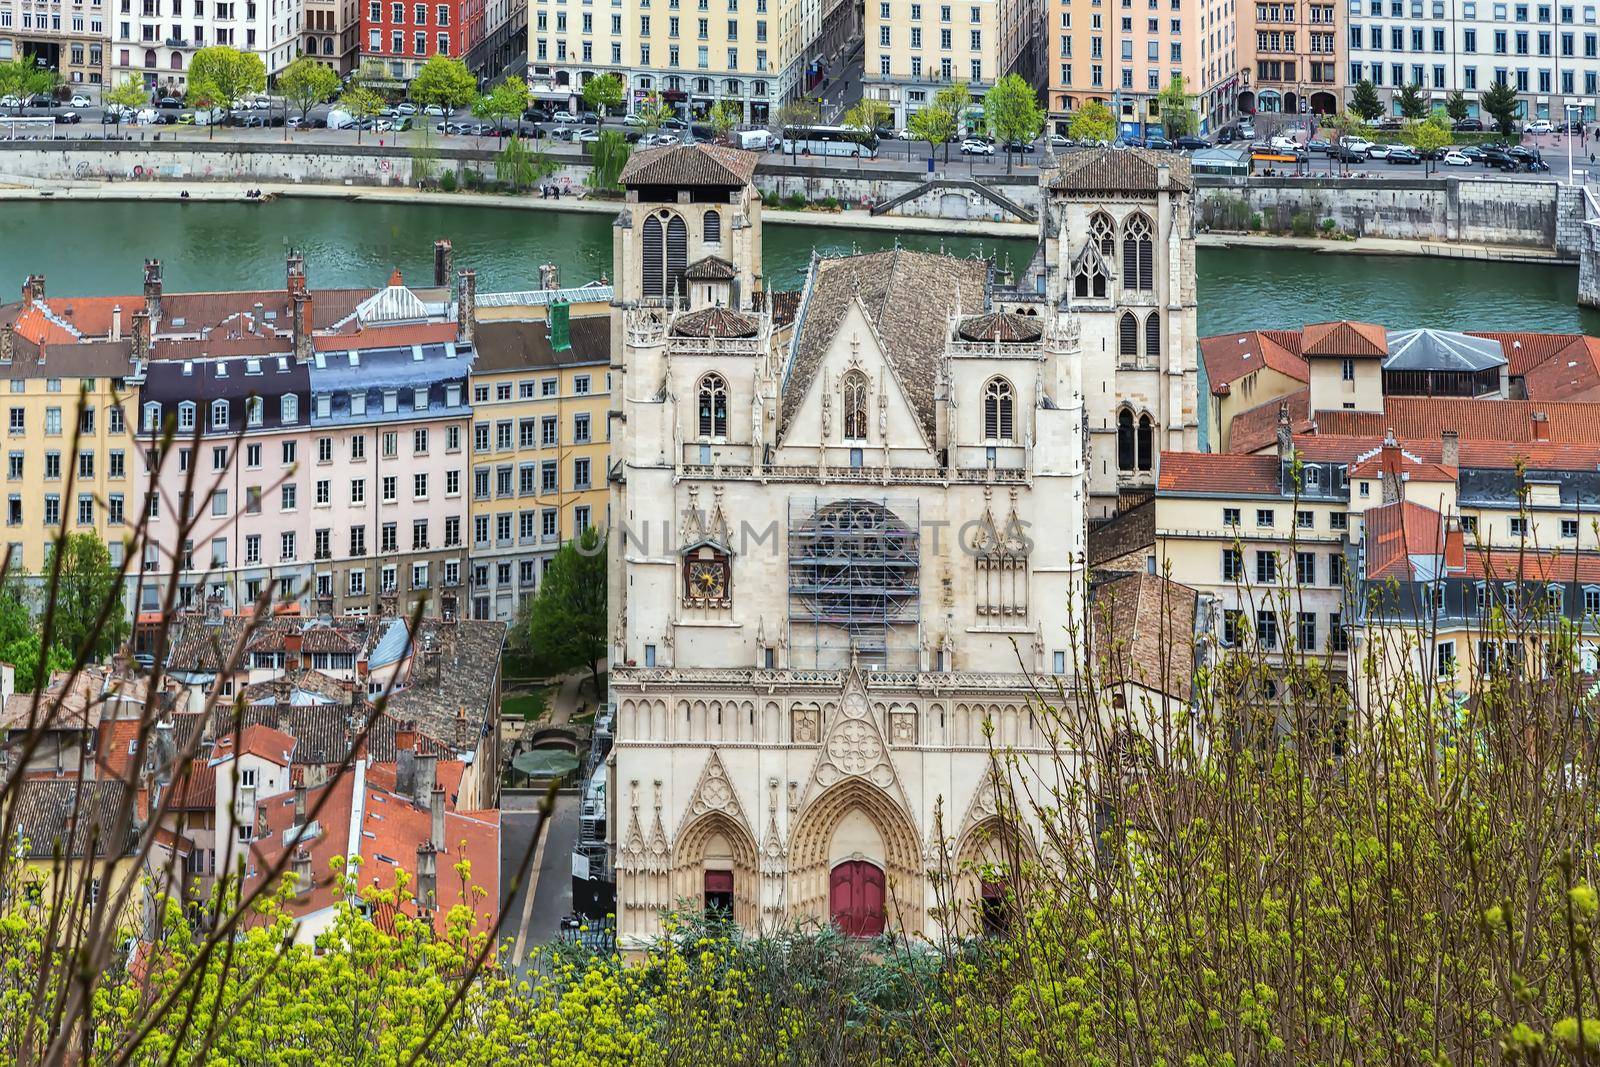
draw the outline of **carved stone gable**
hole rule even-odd
[[[750,825],[744,814],[736,793],[718,754],[714,750],[709,756],[683,817],[678,833],[680,838],[689,824],[702,816],[712,813],[720,813],[749,830]]]
[[[805,796],[805,804],[828,788],[848,778],[861,778],[897,798],[907,812],[911,810],[897,772],[890,758],[882,726],[869,703],[859,669],[854,666],[847,673],[838,712],[830,719]]]

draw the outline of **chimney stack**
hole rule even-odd
[[[303,364],[311,362],[314,348],[311,309],[311,296],[301,287],[292,293],[291,322],[294,351],[297,362]]]
[[[431,907],[435,906],[437,881],[437,862],[436,851],[428,844],[418,845],[416,854],[417,872],[415,896],[420,906]]]
[[[460,272],[460,291],[458,305],[458,343],[469,344],[474,343],[476,320],[475,302],[476,296],[476,270],[467,269]]]
[[[1532,432],[1534,440],[1540,442],[1548,442],[1550,438],[1549,421],[1547,412],[1540,411],[1532,413]]]
[[[433,792],[437,785],[436,775],[437,757],[434,753],[417,752],[414,757],[415,773],[415,786],[414,799],[419,807],[432,803]]]
[[[440,288],[448,288],[451,284],[453,277],[453,249],[452,242],[447,239],[439,239],[434,242],[434,286]]]
[[[444,851],[445,803],[445,790],[436,783],[431,792],[431,817],[430,844],[435,852]]]
[[[1402,500],[1401,483],[1400,478],[1403,460],[1395,434],[1391,427],[1387,432],[1382,444],[1380,463],[1381,493],[1382,502],[1386,504]]]
[[[1279,405],[1277,426],[1276,431],[1278,457],[1281,463],[1291,462],[1293,458],[1292,429],[1288,405],[1285,401]]]
[[[294,818],[293,825],[297,827],[305,825],[307,815],[307,786],[303,783],[295,785],[294,796]]]
[[[554,263],[544,263],[539,266],[539,287],[544,290],[554,290],[559,288],[559,276],[558,265]]]
[[[151,319],[146,311],[134,312],[132,320],[132,330],[131,359],[141,362],[148,360],[150,347],[150,335]]]
[[[1459,441],[1459,433],[1455,430],[1446,430],[1442,432],[1441,457],[1441,465],[1452,468],[1459,468],[1460,464]]]
[[[313,870],[312,857],[309,849],[302,845],[296,849],[293,857],[292,868],[295,879],[295,890],[297,898],[308,895],[313,887]]]
[[[42,301],[46,298],[45,276],[41,274],[30,274],[27,278],[23,295],[25,304],[31,304],[34,300]]]
[[[114,306],[112,314],[110,338],[113,341],[120,341],[122,334],[122,309],[120,304]]]
[[[161,262],[156,259],[146,259],[144,269],[144,283],[145,313],[153,323],[161,319],[161,307],[163,284],[163,275]]]
[[[0,327],[0,364],[8,364],[12,362],[14,354],[14,330],[12,324],[7,323]]]
[[[290,250],[286,255],[286,290],[291,294],[305,289],[304,259],[303,254],[296,250]]]

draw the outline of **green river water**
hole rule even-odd
[[[396,266],[411,280],[430,277],[432,240],[446,236],[453,241],[457,266],[477,268],[480,292],[533,288],[540,262],[557,261],[563,282],[574,285],[611,271],[611,216],[493,208],[477,205],[406,205],[291,198],[262,205],[160,202],[11,202],[0,206],[0,298],[13,299],[27,273],[45,273],[50,293],[110,294],[139,292],[143,258],[162,259],[168,291],[281,286],[285,248],[303,248],[313,286],[377,285]],[[1579,310],[1575,303],[1577,271],[1566,267],[1260,250],[1204,249],[1198,254],[1201,335],[1255,326],[1286,326],[1337,318],[1358,318],[1394,326],[1600,332],[1600,314]],[[765,268],[770,287],[797,287],[813,248],[825,254],[886,247],[896,239],[892,231],[856,231],[769,223],[765,232]],[[899,238],[907,247],[1001,254],[1020,266],[1032,252],[1027,241],[908,235]]]

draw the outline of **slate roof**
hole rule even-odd
[[[737,270],[731,262],[720,257],[708,255],[688,265],[684,276],[690,280],[731,280],[737,277]]]
[[[720,306],[714,306],[675,317],[672,323],[672,333],[678,336],[704,338],[753,338],[759,333],[760,325],[759,320]]]
[[[15,783],[11,802],[14,806],[17,838],[27,841],[26,855],[30,858],[49,859],[60,849],[66,856],[82,857],[92,844],[94,856],[125,855],[131,851],[136,837],[131,824],[134,813],[131,804],[123,817],[127,823],[118,829],[118,818],[129,786],[120,781],[86,781],[63,779],[26,779]]]
[[[1137,573],[1109,582],[1096,590],[1095,619],[1109,625],[1097,643],[1101,686],[1131,684],[1155,690],[1186,702],[1190,695],[1194,670],[1194,643],[1197,590],[1157,575]],[[1130,715],[1139,709],[1130,706]]]
[[[981,310],[987,303],[990,263],[898,248],[886,251],[816,261],[802,302],[800,322],[783,378],[780,440],[802,402],[852,301],[859,300],[883,347],[888,363],[930,442],[935,438],[934,385],[946,344],[946,324],[957,305]]]
[[[1015,313],[997,312],[963,319],[957,326],[957,333],[964,340],[976,342],[1026,343],[1039,341],[1043,335],[1043,325],[1040,317]]]
[[[1070,192],[1156,192],[1160,187],[1160,168],[1166,166],[1168,175],[1168,189],[1176,191],[1192,190],[1193,184],[1189,161],[1181,155],[1136,148],[1120,149],[1102,148],[1076,151],[1060,156],[1058,165],[1047,181],[1048,189]]]
[[[609,362],[611,337],[609,315],[572,316],[569,320],[570,348],[559,352],[551,348],[547,322],[543,320],[488,320],[479,322],[474,339],[477,355],[474,371],[479,373],[534,369],[552,369]]]
[[[677,145],[651,149],[633,153],[618,180],[623,187],[632,188],[643,186],[686,186],[743,187],[750,183],[759,159],[758,154],[714,145],[698,143],[691,145]]]

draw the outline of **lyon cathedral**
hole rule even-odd
[[[1049,858],[1027,805],[1010,804],[989,769],[996,752],[1015,754],[1015,771],[1048,803],[1058,754],[1040,699],[1071,702],[1084,614],[1086,528],[1152,488],[1161,450],[1197,448],[1193,189],[1185,163],[1137,150],[1075,153],[1040,171],[1039,250],[1024,272],[1006,277],[989,261],[901,249],[813,260],[799,293],[771,292],[762,274],[762,201],[752,182],[755,154],[696,144],[636,152],[621,176],[627,199],[615,223],[610,577],[611,693],[615,716],[608,799],[619,942],[630,946],[659,933],[669,911],[716,906],[752,932],[813,919],[865,937],[890,929],[933,937],[994,905],[1015,855]],[[1030,832],[997,834],[1004,808]]]

